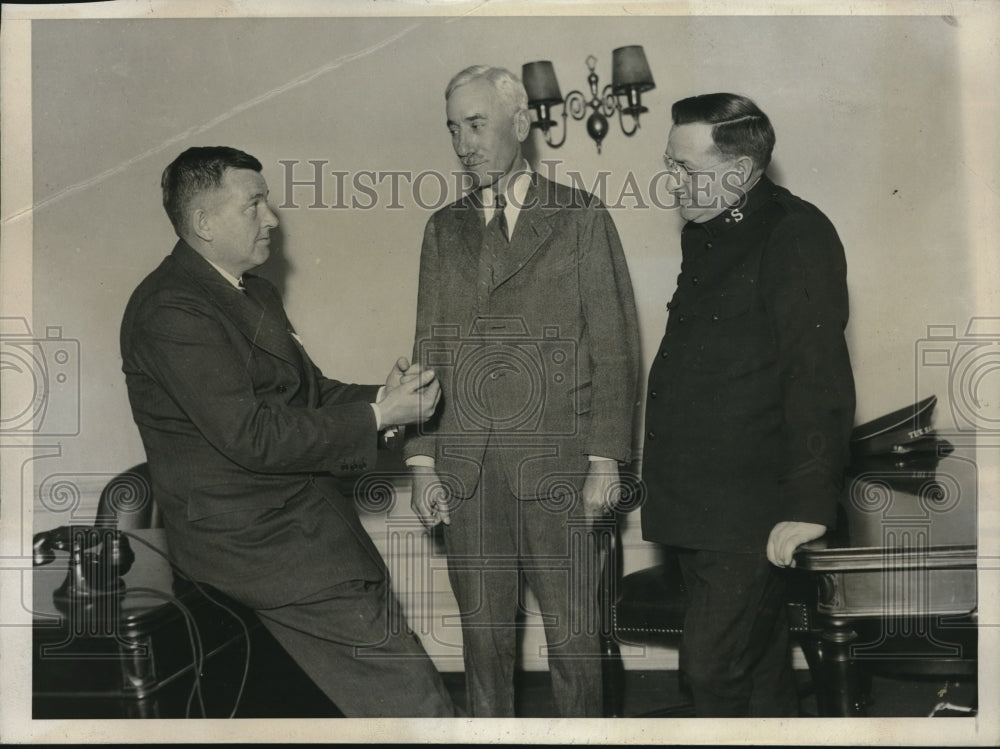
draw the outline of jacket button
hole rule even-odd
[[[694,285],[698,285],[700,281],[699,277],[695,276],[692,279],[692,284]]]
[[[712,315],[711,319],[714,323],[715,322],[719,320],[719,315],[716,313]]]
[[[661,358],[665,358],[664,359],[668,357],[668,351],[664,349],[660,353]]]
[[[651,431],[650,430],[647,434],[648,439],[650,440],[654,440],[656,436],[655,432]]]
[[[678,322],[683,323],[685,320],[685,315],[681,314],[678,319]]]
[[[286,386],[282,384],[283,385],[278,385],[276,389],[278,393],[284,393],[288,390]]]
[[[705,246],[707,250],[708,249],[712,249],[713,247],[713,243],[711,242],[707,242]]]
[[[649,394],[649,398],[652,399],[656,399],[657,395],[656,391],[650,391]]]

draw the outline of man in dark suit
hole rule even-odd
[[[776,138],[768,117],[748,98],[730,94],[711,94],[677,101],[664,158],[682,217],[687,220],[681,235],[683,259],[662,343],[649,373],[642,472],[648,496],[641,512],[644,538],[677,547],[690,602],[681,648],[681,665],[691,684],[698,716],[796,716],[798,707],[789,654],[781,569],[791,564],[795,547],[820,536],[834,524],[846,461],[855,400],[851,366],[844,335],[848,314],[845,254],[834,227],[818,209],[771,182],[765,174]]]
[[[352,500],[338,493],[331,473],[348,474],[374,467],[382,427],[423,421],[430,415],[440,392],[433,371],[398,360],[383,387],[346,384],[322,376],[298,341],[273,285],[247,272],[269,258],[269,233],[279,222],[267,203],[268,190],[258,160],[234,148],[189,148],[163,171],[163,205],[180,239],[169,256],[135,289],[121,326],[121,350],[132,411],[141,434],[172,557],[188,576],[213,586],[256,610],[262,622],[346,716],[452,716],[451,700],[420,642],[408,629],[389,584],[384,563],[361,524]]]
[[[537,597],[546,630],[548,660],[557,707],[562,716],[599,716],[601,705],[594,546],[587,536],[590,519],[616,498],[619,464],[630,460],[638,358],[636,314],[628,270],[614,223],[594,196],[547,180],[531,171],[520,150],[530,128],[526,94],[520,80],[504,69],[475,66],[456,75],[446,89],[447,119],[453,146],[475,189],[430,217],[422,245],[414,360],[435,368],[443,388],[439,411],[403,448],[413,472],[413,509],[429,527],[443,522],[451,585],[461,610],[469,711],[476,716],[512,716],[516,631],[522,573]]]

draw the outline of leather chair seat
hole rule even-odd
[[[640,645],[659,640],[672,641],[682,634],[685,615],[688,605],[688,593],[682,578],[679,565],[675,557],[670,557],[667,562],[632,573],[622,578],[618,585],[612,609],[612,623],[614,635],[618,641],[624,644]]]
[[[663,563],[626,575],[619,581],[611,610],[613,631],[616,639],[623,644],[637,645],[673,641],[683,633],[684,621],[689,602],[688,594],[677,557],[669,553]],[[815,587],[805,575],[792,570],[787,570],[788,599],[787,610],[790,631],[793,635],[810,633],[816,631],[810,620],[810,611],[815,602]]]

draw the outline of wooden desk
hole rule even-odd
[[[877,671],[930,675],[975,675],[977,650],[976,623],[976,465],[966,457],[949,456],[925,466],[855,471],[845,497],[845,525],[836,536],[800,547],[795,556],[796,567],[816,575],[824,681],[820,703],[821,714],[842,716],[865,715],[864,674]]]

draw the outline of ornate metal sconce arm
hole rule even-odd
[[[604,87],[603,95],[605,104],[610,108],[608,115],[610,116],[617,110],[620,127],[624,135],[631,137],[637,132],[640,126],[639,121],[639,113],[648,110],[644,107],[633,108],[631,101],[629,107],[623,107],[617,96],[613,93],[611,83]],[[632,129],[627,129],[624,123],[623,111],[632,114]]]
[[[565,100],[565,105],[564,114],[567,110],[573,118],[578,121],[583,119],[585,115],[587,103],[584,94],[577,90],[573,90],[567,96]]]

